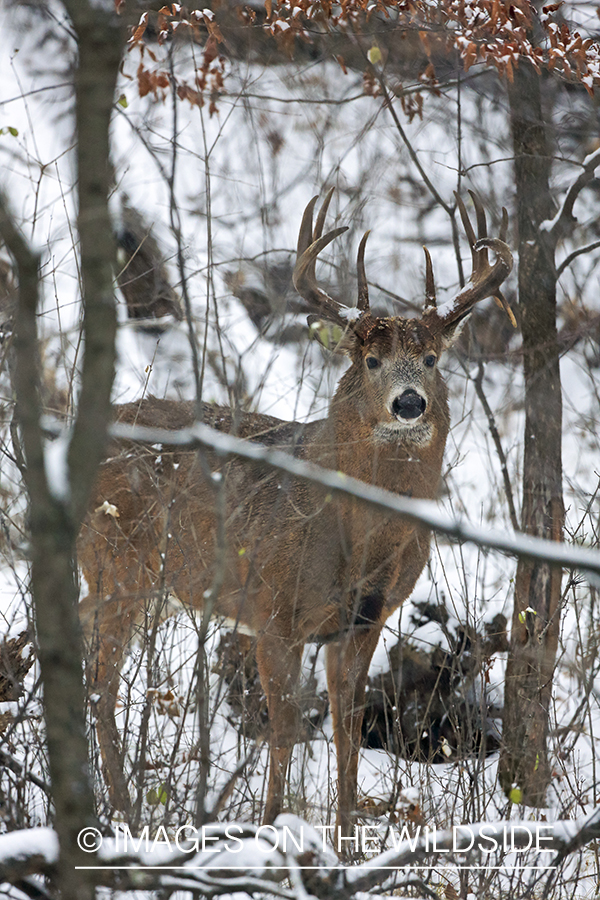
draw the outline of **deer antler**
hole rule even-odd
[[[324,318],[334,322],[346,329],[352,321],[348,313],[349,307],[331,297],[317,282],[315,272],[316,260],[321,251],[338,236],[347,231],[347,227],[340,227],[322,235],[326,214],[335,188],[331,188],[326,195],[313,228],[313,213],[318,197],[313,197],[305,209],[300,228],[297,249],[297,259],[293,275],[293,282],[297,291],[320,318]],[[365,245],[370,232],[366,232],[360,243],[357,258],[358,288],[358,299],[357,308],[361,316],[369,312],[369,300],[364,261]]]
[[[505,241],[508,227],[508,215],[504,207],[502,213],[502,221],[498,238],[488,238],[485,213],[478,197],[473,191],[469,191],[475,208],[478,234],[476,236],[462,199],[455,193],[456,198],[464,229],[471,248],[472,260],[472,271],[468,284],[451,300],[439,307],[435,306],[435,291],[431,261],[428,251],[426,249],[426,301],[424,313],[429,327],[438,330],[457,323],[467,316],[475,304],[486,297],[492,296],[502,298],[499,288],[512,269],[513,263],[512,253]],[[490,264],[487,250],[492,250],[496,255],[495,263]],[[506,307],[506,301],[502,304]]]

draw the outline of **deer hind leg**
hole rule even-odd
[[[357,775],[362,723],[364,712],[366,684],[370,663],[380,635],[382,625],[376,622],[372,627],[353,630],[341,642],[327,646],[326,663],[329,699],[337,754],[338,778],[338,809],[336,823],[339,829],[338,835],[350,835],[357,803]]]
[[[297,688],[301,666],[302,643],[292,643],[290,638],[265,633],[259,640],[257,646],[257,661],[261,683],[267,698],[270,732],[270,751],[269,778],[266,807],[263,818],[264,824],[271,824],[282,810],[286,779],[293,746],[298,741],[300,718],[297,697]]]
[[[123,756],[119,734],[115,719],[115,711],[119,687],[120,676],[126,649],[131,637],[134,616],[133,603],[113,598],[102,598],[92,594],[80,602],[80,616],[87,647],[86,669],[89,697],[96,697],[96,729],[104,774],[111,804],[117,809],[126,813],[131,812],[131,802],[124,773]]]

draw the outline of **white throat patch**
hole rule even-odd
[[[398,422],[380,423],[376,425],[373,431],[373,441],[376,445],[395,443],[412,444],[420,447],[424,447],[429,445],[433,437],[434,431],[434,426],[430,423],[426,422],[416,423],[413,425]]]

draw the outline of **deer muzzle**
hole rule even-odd
[[[419,418],[425,411],[427,404],[426,399],[415,390],[411,388],[405,390],[399,396],[395,397],[392,403],[392,413],[397,419],[410,421]]]

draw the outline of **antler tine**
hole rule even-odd
[[[478,261],[477,253],[474,249],[477,239],[471,222],[462,199],[457,192],[454,192],[461,218],[464,230],[471,249],[473,270],[476,268]]]
[[[431,256],[427,247],[424,246],[423,249],[425,254],[426,270],[425,309],[436,309],[436,296],[435,281]]]
[[[303,291],[308,287],[337,305],[337,301],[333,301],[316,283],[314,271],[316,260],[321,251],[337,237],[349,229],[346,227],[340,227],[329,232],[315,241],[305,250],[297,261],[293,275],[293,279],[294,285],[300,294],[304,297]]]
[[[486,297],[499,295],[499,288],[510,272],[513,265],[512,253],[505,240],[508,224],[507,214],[504,209],[499,238],[488,238],[483,208],[477,196],[471,192],[476,212],[479,237],[475,236],[474,230],[461,198],[456,194],[457,204],[472,254],[472,272],[468,283],[454,299],[435,309],[426,302],[427,323],[436,331],[442,331],[455,325],[468,315],[474,305]],[[426,252],[427,284],[426,291],[430,292],[430,276],[433,280],[433,270],[429,271],[430,261]],[[492,250],[496,256],[494,263],[490,264],[488,258],[488,250]]]
[[[312,239],[314,241],[321,237],[326,216],[334,191],[334,187],[331,187],[326,195],[317,217],[315,227],[313,232]]]
[[[312,309],[346,327],[347,322],[341,314],[342,304],[330,297],[317,283],[315,272],[316,260],[321,251],[338,236],[348,230],[346,226],[337,228],[321,236],[326,211],[333,191],[329,191],[317,218],[317,221],[313,232],[313,213],[318,197],[312,198],[304,212],[300,228],[297,249],[297,259],[293,274],[293,282],[297,291],[307,302]]]
[[[499,239],[502,241],[506,241],[507,234],[508,230],[508,226],[509,222],[507,209],[503,207],[502,210],[502,220],[500,228]]]
[[[366,312],[370,310],[369,295],[364,260],[365,249],[368,238],[371,231],[366,231],[360,242],[357,255],[357,267],[358,295],[357,308],[362,312]]]
[[[469,189],[468,193],[470,194],[475,209],[478,235],[478,241],[487,238],[487,225],[485,212],[478,195],[473,191]],[[489,263],[487,249],[485,247],[477,252],[477,269],[484,269]]]
[[[313,213],[315,205],[318,199],[318,195],[310,200],[305,209],[303,215],[299,232],[297,247],[297,258],[298,260],[313,242]]]

